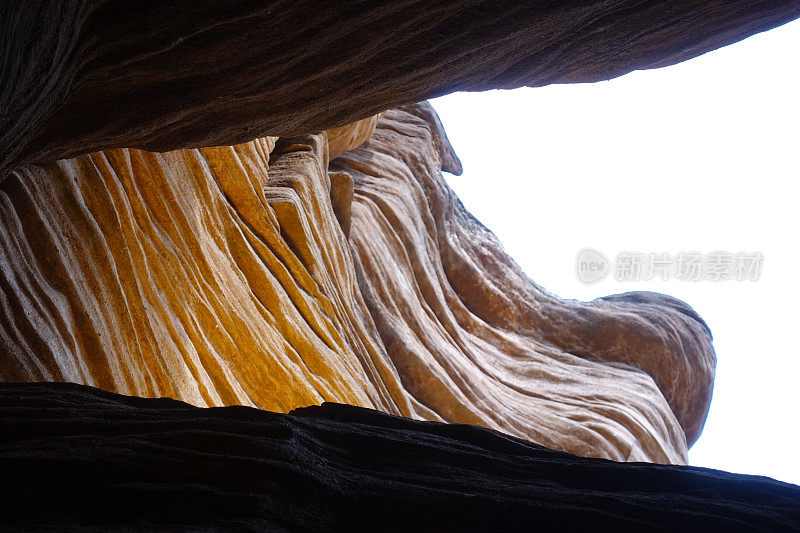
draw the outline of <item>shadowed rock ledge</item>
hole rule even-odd
[[[0,384],[0,510],[0,527],[4,530],[122,529],[129,530],[335,530],[474,531],[478,530],[609,531],[791,531],[800,527],[800,487],[761,477],[739,475],[701,468],[622,463],[578,457],[478,427],[414,421],[356,407],[332,404],[296,410],[286,415],[239,407],[200,409],[172,400],[123,397],[80,385],[54,384]]]
[[[29,161],[49,161],[109,148],[134,147],[158,151],[240,143],[268,135],[295,135],[340,126],[393,107],[460,90],[482,90],[605,80],[634,70],[671,65],[800,17],[798,0],[675,0],[661,1],[619,0],[520,1],[514,0],[338,0],[334,2],[299,0],[3,0],[0,11],[0,180],[6,171]]]

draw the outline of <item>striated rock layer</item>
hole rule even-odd
[[[264,138],[240,145],[156,153],[119,148],[46,164],[20,166],[0,186],[0,381],[70,381],[137,396],[168,396],[200,406],[247,405],[281,412],[326,401],[346,403],[420,419],[477,424],[559,449],[588,456],[679,464],[702,429],[711,396],[715,359],[707,326],[686,304],[662,295],[637,292],[587,303],[561,300],[531,282],[502,249],[494,236],[466,212],[442,178],[441,169],[458,173],[461,167],[430,105],[420,104],[388,111],[380,119],[363,121],[343,130],[290,138]],[[329,140],[342,155],[329,163]]]
[[[412,421],[361,408],[332,404],[297,410],[288,415],[243,408],[198,409],[176,401],[124,397],[69,384],[0,384],[0,473],[0,527],[4,530],[112,530],[385,531],[476,531],[499,530],[588,531],[795,531],[800,529],[800,487],[765,478],[690,467],[618,463],[561,453],[489,430],[470,426]]]
[[[294,135],[340,126],[390,108],[459,90],[481,90],[604,80],[635,70],[670,65],[800,17],[799,0],[615,0],[524,1],[512,0],[338,0],[331,2],[300,0],[6,0],[0,3],[0,180],[7,170],[31,161],[47,161],[115,147],[135,147],[158,151],[201,146],[237,144],[267,135]]]

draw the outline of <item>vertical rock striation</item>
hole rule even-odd
[[[0,379],[7,381],[70,381],[137,396],[168,396],[201,406],[248,405],[281,412],[326,401],[358,405],[415,418],[483,425],[559,449],[590,456],[681,464],[703,425],[713,384],[714,357],[709,331],[687,305],[661,295],[633,295],[584,303],[561,300],[532,283],[507,255],[492,234],[467,214],[443,179],[442,169],[458,173],[461,167],[431,106],[419,103],[333,132],[279,139],[265,138],[235,146],[182,150],[159,154],[132,149],[114,149],[50,163],[20,167],[0,185],[0,265]],[[329,163],[329,139],[344,153]]]

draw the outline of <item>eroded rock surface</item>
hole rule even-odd
[[[85,386],[53,384],[0,384],[0,473],[0,529],[7,530],[128,530],[385,531],[497,531],[541,529],[547,531],[796,531],[800,526],[800,487],[765,478],[691,467],[619,463],[565,454],[479,427],[414,421],[356,407],[333,404],[297,410],[288,415],[245,408],[198,409],[181,402],[118,396]]]
[[[800,17],[799,0],[681,0],[655,1],[621,0],[520,1],[516,0],[338,0],[332,3],[307,0],[178,0],[167,2],[135,0],[3,0],[0,11],[0,175],[27,161],[49,161],[110,148],[135,147],[158,151],[240,143],[268,135],[296,135],[341,126],[392,107],[459,90],[481,90],[604,80],[633,70],[670,65]]]
[[[0,185],[0,336],[2,381],[70,381],[137,396],[168,396],[202,406],[241,404],[282,412],[327,400],[363,406],[413,418],[478,424],[569,452],[611,459],[681,463],[702,428],[711,395],[715,359],[707,326],[685,304],[661,295],[634,294],[587,303],[562,300],[535,285],[506,254],[494,236],[466,212],[441,176],[442,168],[457,173],[461,167],[431,106],[420,104],[385,112],[369,141],[329,162],[328,134],[262,139],[236,146],[183,150],[159,154],[132,149],[109,150],[47,164],[22,166]],[[359,134],[345,144],[357,146]]]
[[[642,457],[637,445],[645,445],[644,457],[663,454],[675,460],[666,442],[681,440],[673,425],[672,414],[660,403],[665,396],[691,444],[699,437],[710,402],[716,362],[707,326],[686,303],[655,293],[637,293],[586,303],[560,299],[533,283],[503,249],[497,239],[465,210],[441,177],[441,162],[451,162],[455,156],[431,107],[425,104],[387,112],[374,136],[364,146],[333,161],[330,168],[349,172],[356,184],[351,235],[362,291],[388,352],[413,394],[448,420],[488,425],[556,448],[619,459]],[[651,377],[662,392],[655,393]],[[663,435],[651,441],[651,434]]]

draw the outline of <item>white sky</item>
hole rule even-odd
[[[589,300],[604,295],[636,290],[658,291],[678,297],[693,306],[712,328],[718,360],[714,397],[703,435],[690,451],[690,464],[771,477],[800,485],[800,347],[796,341],[800,285],[799,198],[800,158],[800,20],[673,67],[636,72],[608,82],[480,93],[457,93],[432,101],[466,170],[461,177],[445,176],[468,209],[500,238],[507,250],[536,282],[562,297]],[[597,248],[612,260],[619,251],[662,252],[702,251],[762,252],[765,257],[760,281],[663,281],[619,282],[610,277],[591,286],[580,283],[575,274],[576,254],[585,247]]]

